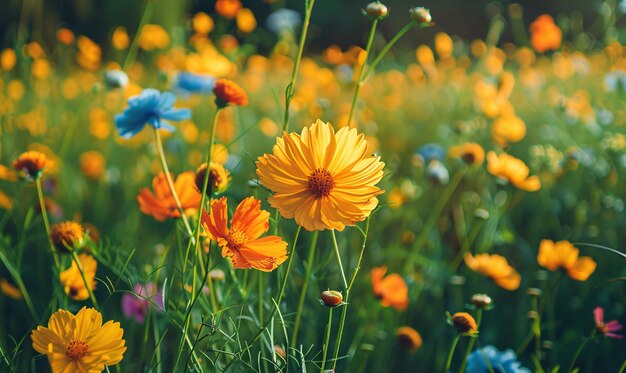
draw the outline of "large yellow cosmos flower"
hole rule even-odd
[[[284,218],[295,218],[296,223],[309,231],[329,229],[343,230],[346,225],[353,225],[366,219],[378,203],[377,196],[384,192],[375,185],[382,179],[384,163],[379,158],[367,154],[367,144],[363,134],[357,134],[356,129],[343,128],[336,132],[330,124],[319,120],[308,128],[304,128],[301,133],[284,133],[282,137],[278,138],[272,154],[267,154],[257,159],[257,173],[262,184],[275,193],[268,199],[271,206],[278,209]]]
[[[108,366],[118,364],[122,359],[126,348],[119,322],[109,321],[102,325],[102,315],[94,309],[84,307],[75,315],[65,310],[60,309],[51,316],[48,322],[48,327],[39,326],[32,333],[33,348],[38,352],[47,355],[53,372],[102,372]]]

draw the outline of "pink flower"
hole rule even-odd
[[[122,295],[122,309],[126,318],[134,318],[137,323],[144,323],[150,305],[160,311],[164,309],[162,295],[161,291],[157,289],[154,283],[147,283],[145,286],[141,284],[136,284],[134,287],[134,294],[126,293]]]
[[[603,334],[607,337],[620,339],[624,337],[618,334],[612,333],[622,329],[622,325],[616,320],[611,321],[606,323],[604,321],[604,310],[600,307],[596,307],[593,312],[596,325],[597,329]]]

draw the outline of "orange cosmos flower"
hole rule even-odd
[[[499,286],[507,290],[516,290],[519,286],[521,281],[521,277],[517,271],[508,264],[507,260],[503,256],[496,254],[491,255],[487,254],[481,254],[474,256],[470,254],[466,254],[464,258],[466,265],[472,270],[482,274],[490,278]]]
[[[18,171],[22,171],[26,173],[26,175],[32,179],[36,179],[48,168],[52,165],[52,162],[48,159],[44,153],[37,151],[28,151],[21,154],[13,163],[13,168]]]
[[[491,174],[506,180],[518,188],[531,192],[539,190],[541,186],[541,183],[537,175],[529,177],[529,169],[523,161],[503,152],[499,155],[492,151],[487,154],[488,165],[487,169]]]
[[[152,181],[154,193],[147,188],[143,188],[137,197],[140,207],[142,213],[153,216],[157,221],[164,221],[168,218],[180,218],[180,213],[178,210],[174,199],[169,188],[166,177],[164,173],[160,173]],[[174,183],[174,188],[184,210],[192,208],[196,209],[200,207],[201,197],[195,186],[195,173],[190,171],[181,174],[177,177]]]
[[[538,52],[542,53],[551,50],[556,50],[561,46],[562,38],[562,32],[558,26],[554,23],[554,19],[550,15],[544,14],[538,17],[530,26],[531,40],[531,46]]]
[[[72,250],[80,249],[84,243],[84,238],[85,234],[84,229],[79,223],[72,221],[65,221],[52,225],[50,232],[50,238],[54,246],[58,253],[68,253]]]
[[[387,266],[383,266],[373,268],[371,273],[372,279],[373,291],[375,296],[380,299],[381,305],[388,307],[390,306],[400,311],[405,311],[409,303],[408,296],[408,287],[402,277],[398,274],[394,273],[384,277],[384,276],[387,271]]]
[[[224,107],[230,104],[238,106],[246,106],[248,103],[248,97],[246,92],[239,85],[232,81],[225,79],[217,79],[214,86],[213,91],[216,96],[216,103],[218,107]]]
[[[492,126],[492,137],[495,142],[504,147],[510,143],[522,141],[526,134],[526,127],[523,120],[513,114],[506,114],[495,120]]]
[[[238,0],[217,0],[215,6],[215,10],[217,14],[225,18],[229,19],[233,19],[237,14],[242,7],[242,3]]]
[[[451,316],[451,320],[453,325],[457,330],[461,334],[467,334],[472,335],[478,333],[478,327],[476,322],[474,318],[469,313],[463,312],[458,312]]]
[[[269,212],[261,209],[261,202],[253,197],[246,198],[237,207],[230,222],[230,229],[227,224],[228,216],[227,198],[223,197],[212,202],[210,215],[204,212],[201,219],[203,228],[209,235],[222,249],[222,256],[230,258],[235,268],[246,269],[253,268],[267,272],[274,270],[287,259],[287,243],[278,236],[269,236],[258,238],[269,230]]]
[[[416,330],[411,327],[407,326],[403,326],[396,330],[396,334],[399,344],[403,347],[413,352],[414,352],[422,346],[422,339],[420,334]]]
[[[566,271],[571,278],[578,281],[586,281],[596,268],[596,262],[590,257],[579,257],[579,250],[571,243],[565,240],[556,242],[549,240],[542,240],[539,247],[539,252],[537,258],[538,263],[542,266],[552,271],[562,268]]]
[[[448,153],[450,157],[456,158],[460,158],[466,163],[470,165],[480,165],[483,163],[485,155],[483,148],[479,144],[475,143],[466,143],[461,145],[450,148]]]
[[[272,154],[267,154],[257,159],[257,174],[263,184],[275,193],[268,199],[273,208],[278,208],[284,218],[295,218],[297,224],[310,231],[329,229],[343,230],[346,225],[353,225],[366,219],[378,204],[377,196],[384,192],[375,185],[382,179],[384,163],[380,161],[380,157],[369,156],[367,152],[367,143],[363,134],[357,134],[356,129],[342,128],[336,133],[331,125],[319,120],[311,126],[302,130],[301,134],[293,133],[284,133],[282,137],[278,138]]]

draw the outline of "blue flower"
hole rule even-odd
[[[186,72],[178,73],[173,82],[173,89],[180,92],[184,95],[192,93],[203,94],[211,94],[215,83],[215,78],[211,76]]]
[[[498,350],[493,346],[487,346],[483,348],[475,350],[469,355],[465,372],[468,373],[486,373],[490,372],[489,366],[487,364],[487,360],[495,373],[532,373],[529,369],[522,367],[515,354],[512,350],[507,350],[503,352]]]
[[[300,23],[300,16],[298,12],[288,9],[284,8],[271,13],[267,19],[266,24],[269,30],[276,34],[278,34],[284,30],[293,31]]]
[[[442,160],[445,155],[445,150],[440,145],[433,143],[429,143],[424,145],[417,150],[417,154],[421,156],[426,164],[427,163],[434,159],[438,160]]]
[[[127,139],[132,137],[142,130],[146,123],[156,129],[162,128],[172,132],[176,129],[164,120],[177,121],[187,119],[191,117],[191,111],[188,109],[177,109],[173,108],[176,98],[172,93],[168,92],[162,93],[155,89],[149,88],[143,90],[140,95],[131,97],[128,102],[128,106],[122,114],[116,115],[115,122],[120,136]]]

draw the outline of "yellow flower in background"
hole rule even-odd
[[[70,268],[61,272],[59,278],[66,294],[73,300],[85,300],[89,298],[89,291],[85,285],[85,282],[75,261],[72,261]],[[82,267],[86,282],[91,290],[95,289],[96,285],[95,277],[97,269],[97,261],[92,256],[83,253],[77,256]]]
[[[17,101],[15,102],[20,101],[23,97],[25,93],[25,89],[24,85],[21,80],[15,79],[10,81],[7,85],[7,94],[12,100]]]
[[[45,79],[50,76],[51,72],[51,68],[50,64],[47,60],[43,59],[36,59],[31,66],[31,72],[32,76],[38,79]]]
[[[367,152],[367,143],[363,134],[358,134],[356,129],[342,128],[336,133],[330,124],[319,120],[309,127],[305,127],[300,134],[294,133],[284,133],[282,137],[278,138],[272,154],[267,154],[257,159],[257,174],[263,184],[275,193],[268,199],[271,206],[278,209],[284,218],[294,218],[297,224],[310,231],[329,229],[343,230],[346,225],[354,225],[358,222],[365,220],[378,204],[377,196],[384,192],[375,185],[382,179],[384,163],[380,161],[380,157],[369,156]]]
[[[412,352],[414,352],[422,346],[422,340],[421,335],[413,328],[408,326],[404,326],[397,329],[396,332],[397,339],[399,343],[402,347],[407,349]]]
[[[493,140],[498,144],[502,146],[506,146],[510,143],[519,142],[526,136],[526,127],[524,121],[515,115],[504,115],[493,122],[491,132]]]
[[[0,280],[0,291],[5,295],[13,299],[18,300],[23,299],[23,293],[16,287],[10,283],[4,278],[3,278],[1,279]]]
[[[440,32],[435,35],[435,50],[440,59],[446,59],[452,56],[453,48],[454,44],[452,38],[447,34],[443,32]]]
[[[125,27],[117,27],[113,32],[111,39],[112,46],[118,50],[124,50],[129,47],[130,42],[130,38]]]
[[[82,67],[88,70],[93,71],[97,70],[100,66],[101,58],[101,47],[86,36],[79,36],[77,40],[77,44],[78,50],[76,57],[78,64]]]
[[[43,49],[39,43],[37,42],[30,42],[24,46],[24,51],[27,55],[33,59],[39,59],[44,57],[45,53]]]
[[[84,243],[84,236],[85,238],[84,228],[78,223],[74,221],[65,221],[52,225],[50,232],[50,238],[58,253],[68,253],[68,250],[73,250],[81,248]]]
[[[466,163],[470,165],[480,165],[483,163],[485,155],[484,150],[479,144],[475,143],[467,143],[451,147],[448,153],[450,157],[456,158],[460,158]]]
[[[537,260],[540,265],[552,271],[563,268],[572,279],[579,281],[586,281],[596,268],[596,262],[590,257],[579,257],[579,250],[573,244],[566,240],[554,242],[554,241],[543,239],[540,244]]]
[[[519,286],[521,281],[521,277],[515,269],[509,265],[505,257],[497,254],[481,254],[474,256],[470,254],[466,254],[464,258],[466,265],[472,270],[482,274],[490,278],[499,286],[507,290],[516,290]]]
[[[17,56],[16,55],[15,50],[14,50],[10,48],[5,48],[0,54],[0,66],[3,70],[8,71],[12,70],[15,65],[17,60]]]
[[[194,15],[192,22],[192,27],[195,32],[203,35],[207,35],[213,30],[214,26],[214,22],[212,18],[207,14],[203,12],[199,12]]]
[[[157,49],[163,49],[167,47],[170,43],[170,39],[169,35],[165,29],[161,26],[156,24],[148,24],[143,27],[139,36],[138,43],[140,48],[147,51],[151,51]]]
[[[217,162],[210,161],[209,176],[207,187],[207,195],[211,195],[215,193],[219,194],[224,192],[228,186],[230,179],[229,171],[224,168],[223,165]],[[206,176],[207,164],[203,163],[196,172],[195,181],[196,187],[201,194],[204,187],[204,183]]]
[[[12,198],[4,193],[5,192],[0,191],[0,208],[6,210],[11,210],[13,206],[13,202]]]
[[[39,326],[31,334],[33,349],[47,356],[53,373],[70,372],[102,372],[106,366],[116,365],[123,359],[123,355],[126,349],[123,333],[119,322],[109,321],[104,324],[102,322],[102,315],[94,309],[84,307],[75,315],[65,310],[59,309],[50,317],[47,327]]]
[[[44,153],[37,151],[28,151],[21,154],[13,163],[13,168],[18,171],[23,172],[30,178],[35,179],[39,177],[47,168],[51,167],[52,163],[47,157]]]
[[[255,30],[257,26],[257,22],[255,17],[252,11],[247,8],[243,8],[237,13],[236,18],[236,23],[239,30],[244,33],[249,33]]]
[[[529,168],[523,161],[508,154],[502,153],[498,155],[492,151],[487,154],[487,158],[488,162],[487,171],[493,175],[508,181],[516,187],[527,191],[532,192],[539,190],[541,186],[541,182],[538,176],[529,176]]]
[[[12,182],[14,182],[18,180],[18,174],[13,170],[8,167],[5,166],[0,164],[0,180],[4,180]]]
[[[104,156],[100,152],[96,151],[88,151],[81,154],[79,160],[80,164],[80,168],[83,174],[88,178],[93,180],[97,180],[101,178],[104,174],[106,169],[106,161]]]

